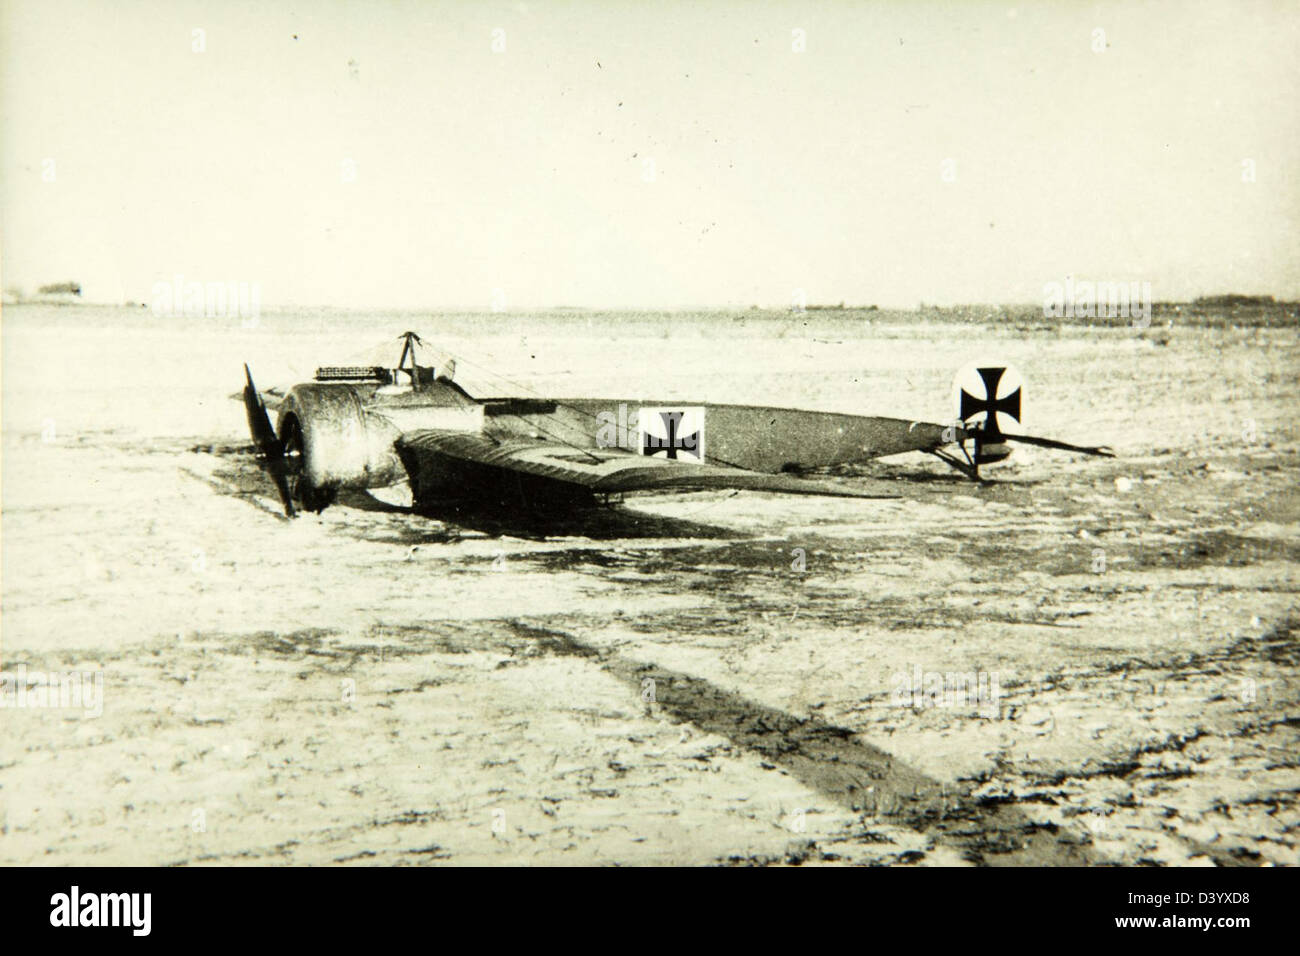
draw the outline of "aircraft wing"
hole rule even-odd
[[[700,464],[613,448],[589,449],[554,441],[514,437],[495,439],[485,434],[422,429],[404,434],[395,444],[408,473],[416,499],[443,494],[453,497],[479,490],[513,495],[517,490],[529,498],[546,497],[567,498],[638,491],[719,489],[723,488],[872,499],[901,497],[882,481],[865,488],[858,481],[853,488],[783,474],[767,474],[715,464]]]

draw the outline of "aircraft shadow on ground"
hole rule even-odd
[[[333,506],[366,513],[408,517],[411,521],[395,538],[402,544],[445,542],[462,536],[451,529],[462,529],[495,537],[507,536],[538,541],[558,537],[586,537],[594,540],[667,538],[732,539],[749,536],[739,530],[676,517],[655,515],[618,504],[531,509],[526,507],[505,508],[496,504],[467,501],[430,502],[416,507],[386,502],[364,491],[342,491]],[[243,501],[255,508],[284,520],[283,514],[261,499],[274,500],[274,491],[270,481],[252,459],[232,454],[208,476],[185,468],[185,472],[220,493]],[[428,528],[421,519],[432,519],[449,528],[440,529]],[[395,540],[393,534],[385,534],[383,540]]]
[[[552,504],[544,509],[462,500],[422,503],[416,507],[390,503],[364,491],[341,492],[334,506],[375,514],[406,515],[434,520],[447,527],[440,530],[420,526],[418,520],[396,536],[402,544],[445,542],[461,537],[454,528],[495,537],[507,536],[530,540],[543,540],[559,537],[583,537],[595,540],[672,538],[719,540],[752,537],[739,530],[678,517],[655,515],[621,504],[576,504],[568,507]],[[837,477],[896,481],[904,498],[926,500],[982,488],[1007,501],[1017,500],[1041,481],[1006,480],[973,482],[960,475],[895,468],[886,473],[847,470],[837,473]],[[241,499],[259,510],[284,516],[259,498],[274,498],[270,481],[244,446],[200,446],[190,449],[217,454],[222,463],[209,477],[186,470],[220,493]],[[394,540],[393,534],[385,534],[383,540]]]
[[[460,502],[423,503],[416,508],[408,509],[411,514],[496,537],[507,536],[535,540],[563,537],[581,537],[597,540],[666,538],[731,539],[748,536],[739,530],[676,517],[651,514],[617,504],[541,510],[520,509],[514,512],[503,511],[499,506]],[[418,527],[412,526],[412,534],[418,534]]]
[[[810,476],[827,476],[848,479],[858,478],[871,479],[877,482],[898,482],[900,486],[914,486],[945,491],[990,487],[1019,488],[1031,488],[1044,484],[1043,480],[1018,478],[992,471],[976,480],[949,469],[920,470],[915,467],[896,465],[882,466],[878,464],[859,466],[847,465],[821,471],[809,472]]]

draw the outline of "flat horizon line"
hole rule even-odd
[[[877,312],[910,313],[980,309],[1023,310],[1042,311],[1042,302],[962,302],[949,304],[921,303],[913,306],[828,304],[816,303],[797,309],[786,306],[764,305],[686,305],[664,306],[623,305],[573,306],[565,305],[521,306],[501,309],[479,306],[451,305],[343,305],[323,303],[283,303],[259,304],[259,313],[269,313],[317,310],[339,312],[380,311],[416,314],[441,313],[493,315],[505,316],[541,313],[596,313],[621,312],[634,314],[759,312],[763,313],[802,314],[810,312]],[[38,305],[61,307],[95,306],[139,310],[152,308],[148,302],[88,299],[65,294],[51,294],[46,296],[24,297],[3,301],[7,306]],[[1152,300],[1151,307],[1222,306],[1226,304],[1203,300],[1231,296],[1258,299],[1264,296],[1242,293],[1227,293],[1190,299]],[[1272,301],[1247,302],[1242,305],[1286,308],[1300,305],[1300,301],[1271,297]],[[175,318],[187,318],[183,310],[177,310]],[[191,318],[238,317],[196,315]]]

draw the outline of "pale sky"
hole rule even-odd
[[[258,282],[264,304],[488,308],[497,289],[508,307],[786,306],[799,288],[810,303],[1041,302],[1045,283],[1064,280],[1150,281],[1157,300],[1236,290],[1300,299],[1300,5],[1290,2],[955,3],[287,2],[0,0],[0,249],[5,287],[78,279],[90,299],[149,301],[156,280]]]

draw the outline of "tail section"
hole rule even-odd
[[[1003,461],[1012,453],[1005,428],[1018,433],[1022,414],[1023,379],[1013,366],[972,363],[960,369],[954,378],[953,390],[956,421],[973,438],[972,461],[975,466]]]
[[[954,423],[944,430],[944,441],[959,445],[962,458],[942,450],[934,450],[935,455],[974,479],[979,479],[979,466],[1002,461],[1009,457],[1014,442],[1105,457],[1114,457],[1114,453],[1104,446],[1080,446],[1056,440],[1023,434],[1021,428],[1024,388],[1023,379],[1013,366],[988,363],[972,363],[959,370],[953,380]]]

